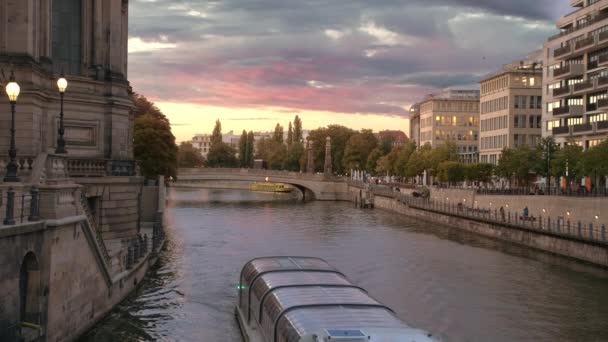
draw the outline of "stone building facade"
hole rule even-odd
[[[162,245],[163,180],[152,186],[139,177],[133,155],[133,132],[134,106],[127,77],[128,0],[0,0],[0,85],[3,89],[12,73],[22,91],[16,103],[16,144],[19,182],[2,181],[9,157],[6,153],[10,145],[11,107],[3,90],[0,94],[0,341],[55,341],[74,340],[92,326],[134,289],[156,259],[156,254]],[[64,98],[66,154],[56,154],[61,101],[56,82],[62,73],[69,82]]]
[[[26,172],[41,154],[53,154],[57,145],[60,105],[60,96],[56,83],[62,72],[69,83],[65,96],[65,135],[69,173],[75,181],[84,184],[92,207],[107,238],[127,237],[136,233],[138,198],[143,181],[135,175],[135,164],[133,160],[133,107],[127,75],[128,0],[26,0],[22,1],[0,0],[0,68],[4,72],[2,84],[6,84],[8,75],[13,72],[21,90],[16,107],[16,141],[19,162]],[[7,97],[3,93],[0,100],[0,151],[8,151],[9,144],[10,108]],[[4,171],[7,155],[0,156],[0,169]],[[131,177],[118,181],[107,176]]]

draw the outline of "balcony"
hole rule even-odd
[[[592,35],[588,37],[580,40],[575,43],[574,52],[579,53],[583,53],[593,46],[595,42],[595,37],[596,36]]]
[[[589,18],[586,23],[576,26],[572,26],[549,38],[548,41],[551,41],[570,34],[577,31],[594,24],[607,18],[608,18],[608,12],[600,12],[594,16]],[[557,26],[561,26],[559,21]]]
[[[124,177],[137,175],[137,163],[133,160],[117,160],[95,159],[75,159],[71,158],[67,160],[68,174],[72,177],[93,177],[116,176],[120,176]]]
[[[559,127],[554,127],[552,130],[552,134],[555,135],[562,135],[569,134],[570,132],[570,130],[568,126],[563,126]]]
[[[599,77],[597,80],[597,87],[598,89],[608,87],[608,77],[604,76],[606,77]]]
[[[554,50],[554,58],[559,59],[557,58],[562,58],[572,53],[572,45],[565,45],[565,46],[558,48]]]
[[[593,88],[593,81],[591,80],[586,80],[586,81],[576,84],[573,87],[573,94],[574,94],[590,90],[594,89]]]
[[[603,110],[608,109],[608,99],[599,99],[597,102],[597,109],[599,110]]]
[[[596,123],[596,128],[598,131],[601,130],[608,130],[608,121],[599,121],[597,122]]]
[[[598,44],[607,44],[608,42],[608,31],[603,31],[605,32],[601,32],[598,36]]]
[[[568,95],[572,94],[571,93],[571,88],[567,86],[565,87],[553,89],[553,97],[560,97]]]
[[[583,75],[585,71],[584,66],[583,64],[569,64],[558,69],[554,69],[553,73],[553,77],[556,79],[561,79],[577,77]]]
[[[607,55],[603,55],[599,56],[598,61],[598,66],[601,67],[608,66],[608,53]]]
[[[570,105],[568,106],[558,107],[553,109],[553,116],[567,116],[582,115],[584,111],[583,109],[583,105]]]
[[[580,133],[587,132],[591,132],[593,131],[593,127],[591,123],[583,123],[585,124],[573,125],[572,128],[573,133]]]

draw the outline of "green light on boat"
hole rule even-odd
[[[240,285],[240,284],[236,286],[237,290],[245,290],[247,287],[244,285]]]

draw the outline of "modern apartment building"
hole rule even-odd
[[[480,162],[497,164],[504,148],[515,148],[525,145],[536,146],[541,137],[542,115],[542,52],[538,51],[528,56],[525,60],[503,66],[500,71],[487,76],[480,81],[480,139],[479,143],[480,157]]]
[[[433,148],[438,147],[444,144],[448,141],[454,142],[458,147],[459,153],[463,162],[469,163],[478,162],[479,118],[479,106],[480,90],[473,90],[449,89],[437,95],[429,95],[425,100],[420,103],[420,145],[430,144]]]
[[[558,143],[563,145],[570,140],[586,149],[597,144],[608,137],[608,0],[570,0],[570,4],[577,9],[557,21],[557,27],[562,31],[558,34],[550,37],[544,48],[543,96],[544,100],[542,136],[553,136]]]

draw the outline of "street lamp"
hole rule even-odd
[[[4,178],[4,182],[18,182],[20,181],[17,175],[18,166],[16,162],[17,151],[15,144],[15,110],[17,99],[19,95],[20,91],[20,87],[15,81],[14,73],[11,71],[9,82],[6,86],[6,92],[9,98],[11,106],[11,124],[10,133],[11,137],[9,151],[9,162],[6,167],[6,174]]]
[[[57,146],[55,152],[55,153],[60,154],[66,154],[64,135],[65,131],[64,126],[64,115],[63,111],[64,103],[64,94],[67,88],[68,84],[67,80],[63,77],[63,73],[59,79],[58,78],[57,84],[60,95],[60,122],[58,132]]]

